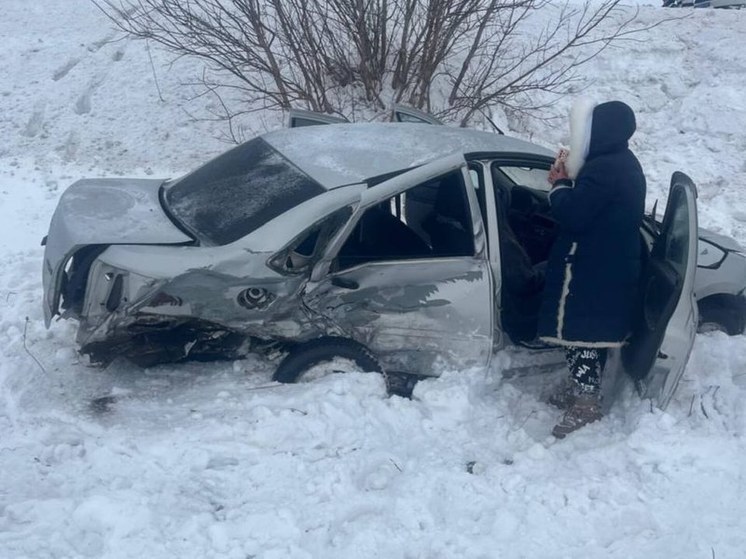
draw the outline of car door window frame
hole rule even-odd
[[[439,125],[445,125],[442,121],[430,114],[421,110],[399,104],[393,106],[392,114],[393,120],[397,122],[404,123]]]
[[[268,265],[277,272],[286,275],[296,275],[307,273],[322,256],[325,248],[338,231],[343,228],[354,212],[354,207],[348,205],[334,211],[315,222],[296,237],[268,261]],[[302,254],[297,250],[309,237],[316,229],[317,237],[313,242],[313,247],[308,255]],[[300,265],[293,265],[288,263],[293,260],[293,253],[297,253],[307,260]]]
[[[500,243],[498,221],[500,214],[498,210],[495,196],[497,187],[493,179],[492,171],[494,166],[534,167],[543,169],[551,166],[554,159],[548,156],[530,155],[515,153],[503,153],[480,152],[467,154],[467,159],[473,164],[478,163],[482,166],[485,191],[485,201],[488,218],[487,227],[490,259],[496,278],[500,278],[501,266]]]
[[[468,165],[462,153],[456,153],[400,174],[369,189],[362,193],[359,205],[348,222],[329,243],[324,255],[315,266],[311,275],[311,281],[318,281],[337,272],[331,270],[332,263],[365,212],[372,207],[378,204],[428,181],[456,170],[461,170],[468,206],[468,212],[471,219],[475,248],[473,258],[486,258],[487,251],[485,225],[482,221],[481,213],[468,170]],[[413,260],[400,260],[397,262],[423,262],[455,257],[433,256],[426,258],[417,258]],[[375,262],[360,263],[360,266],[375,264]],[[458,258],[469,258],[460,255]]]
[[[287,127],[290,128],[295,128],[309,126],[334,124],[350,122],[346,118],[328,114],[298,109],[291,109],[289,112]],[[305,121],[305,124],[297,124],[297,120]]]

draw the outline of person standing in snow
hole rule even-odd
[[[641,261],[640,227],[644,212],[646,182],[640,163],[627,145],[636,128],[635,114],[629,106],[619,100],[597,104],[580,99],[573,106],[570,117],[571,145],[566,161],[559,157],[549,174],[551,214],[559,225],[559,233],[548,260],[545,286],[539,318],[539,336],[542,341],[565,347],[570,378],[548,402],[566,411],[551,433],[560,438],[602,417],[600,389],[601,375],[608,349],[622,346],[630,332],[637,300]]]

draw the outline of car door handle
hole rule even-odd
[[[331,284],[337,287],[343,288],[344,289],[355,290],[359,288],[359,282],[355,281],[348,278],[339,277],[335,277],[331,279]]]

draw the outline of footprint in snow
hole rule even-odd
[[[74,58],[69,60],[61,67],[55,71],[52,77],[53,81],[58,81],[62,79],[80,62],[80,58]]]
[[[45,105],[44,101],[40,101],[35,104],[33,112],[23,131],[23,135],[30,137],[36,137],[41,131],[44,123]]]
[[[87,46],[87,50],[93,53],[99,50],[105,45],[111,42],[114,38],[114,33],[111,33]]]
[[[100,87],[104,80],[104,76],[97,76],[89,84],[87,88],[78,98],[75,105],[74,110],[76,114],[81,115],[90,113],[92,108],[91,101],[92,94]]]

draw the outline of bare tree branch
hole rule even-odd
[[[497,104],[514,113],[535,114],[547,105],[546,97],[536,93],[566,94],[579,81],[579,69],[611,45],[632,39],[674,18],[666,18],[645,26],[639,23],[637,11],[620,7],[620,0],[589,0],[584,4],[561,0],[91,0],[119,29],[134,37],[158,44],[179,56],[200,58],[210,70],[191,83],[215,99],[217,108],[209,118],[226,121],[230,140],[239,141],[242,133],[235,123],[237,117],[260,108],[286,110],[294,106],[347,116],[365,106],[368,115],[382,115],[392,102],[406,101],[411,105],[464,125]]]

